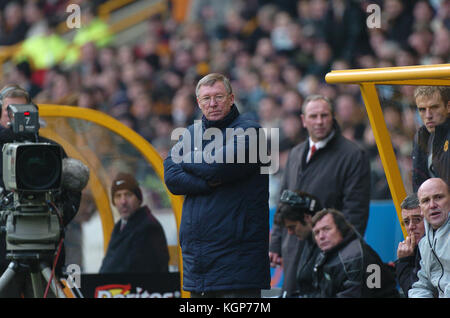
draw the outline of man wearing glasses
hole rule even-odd
[[[260,172],[261,164],[248,159],[252,155],[251,138],[244,132],[250,129],[257,130],[261,127],[255,122],[243,119],[234,103],[234,97],[229,80],[221,74],[213,73],[206,76],[199,81],[196,88],[197,102],[203,114],[202,119],[187,128],[164,162],[164,176],[167,187],[173,194],[185,196],[180,227],[180,242],[183,259],[183,289],[190,292],[192,297],[200,298],[261,297],[261,289],[270,289],[270,272],[268,254],[269,234],[268,175]],[[230,129],[238,133],[231,139],[227,133]],[[239,153],[245,154],[245,162],[236,158]],[[211,132],[216,138],[205,137]],[[228,155],[232,152],[231,161]],[[214,142],[214,148],[209,146]],[[210,161],[213,156],[216,160]]]
[[[417,195],[414,193],[407,196],[401,204],[401,208],[402,218],[408,235],[405,240],[399,243],[397,251],[397,255],[398,259],[395,263],[396,276],[399,284],[406,297],[408,294],[408,290],[411,289],[413,283],[418,280],[417,273],[420,268],[420,262],[421,256],[417,245],[424,235],[425,231],[423,219],[421,212]]]

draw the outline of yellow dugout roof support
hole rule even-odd
[[[359,84],[362,95],[384,169],[403,234],[406,238],[407,234],[402,220],[400,204],[406,196],[405,188],[400,173],[388,130],[386,125],[375,85],[421,85],[450,86],[450,64],[438,64],[432,65],[380,68],[333,71],[327,74],[325,78],[326,82],[330,84]]]
[[[39,116],[45,121],[50,118],[68,118],[79,119],[99,125],[116,134],[122,137],[137,149],[152,167],[164,186],[164,179],[163,160],[155,149],[141,136],[131,129],[112,117],[104,113],[91,109],[71,106],[51,105],[47,105],[39,104]],[[98,175],[99,171],[94,168],[98,166],[98,158],[91,154],[86,153],[86,149],[80,150],[71,145],[69,140],[66,140],[63,136],[59,136],[58,132],[48,127],[41,127],[41,134],[45,137],[50,138],[61,144],[69,155],[82,161],[90,167],[90,179],[89,184],[92,190],[102,222],[105,248],[107,246],[114,223],[112,213],[109,205],[108,190],[102,184]],[[178,233],[181,220],[181,213],[183,201],[183,197],[173,195],[166,189],[175,218]],[[182,259],[180,246],[177,243],[178,265],[180,273],[180,278],[182,281]],[[181,291],[182,297],[186,297],[188,293]]]

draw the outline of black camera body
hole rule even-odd
[[[11,124],[10,127],[15,134],[20,133],[27,133],[34,134],[38,133],[40,127],[39,122],[38,107],[34,104],[10,104],[7,108],[8,115],[11,120]]]
[[[9,105],[7,109],[10,120],[10,128],[15,136],[21,136],[20,142],[12,142],[3,144],[2,155],[3,163],[2,170],[5,189],[10,195],[3,198],[1,214],[6,222],[6,248],[8,252],[7,257],[12,259],[47,254],[49,255],[53,253],[61,237],[63,229],[61,218],[54,203],[56,195],[61,190],[63,159],[63,150],[61,146],[45,142],[34,142],[30,139],[38,140],[38,133],[40,126],[37,106],[32,104],[24,105]],[[23,136],[29,136],[24,142]]]
[[[285,189],[287,190],[284,190],[280,198],[280,202],[286,204],[287,204],[297,209],[300,209],[312,212],[317,211],[320,207],[318,202],[313,198],[309,195],[306,195],[298,194],[292,191]]]

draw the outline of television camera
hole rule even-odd
[[[58,207],[57,198],[61,191],[63,181],[64,167],[63,150],[61,146],[47,142],[39,142],[38,133],[40,126],[37,106],[33,104],[24,105],[9,105],[7,109],[10,120],[10,127],[14,140],[3,145],[2,154],[2,167],[4,186],[0,195],[0,218],[6,238],[6,258],[11,261],[8,267],[0,279],[0,291],[8,285],[16,274],[24,268],[28,268],[31,274],[34,296],[39,297],[44,294],[41,273],[57,297],[65,297],[58,280],[52,280],[53,274],[49,266],[52,262],[62,241],[64,230],[62,219],[62,207]]]

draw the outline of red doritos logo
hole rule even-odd
[[[128,294],[130,294],[131,288],[131,284],[124,285],[118,284],[112,284],[108,285],[100,286],[95,289],[95,293],[94,297],[97,298],[123,298],[127,297]]]

